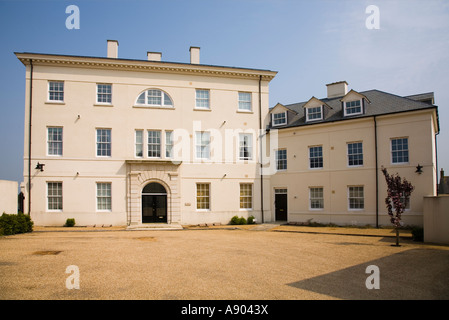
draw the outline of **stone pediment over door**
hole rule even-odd
[[[127,213],[128,225],[137,225],[142,224],[142,190],[148,183],[155,182],[159,183],[164,186],[167,192],[167,223],[181,223],[179,184],[178,175],[181,162],[173,162],[169,160],[149,159],[144,160],[126,160],[127,174]]]

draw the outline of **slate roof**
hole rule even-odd
[[[383,115],[418,110],[431,109],[433,108],[437,110],[438,106],[416,100],[420,98],[422,95],[416,95],[405,97],[403,97],[377,90],[367,90],[369,91],[357,92],[367,97],[370,103],[365,102],[365,113],[363,114],[348,116],[344,116],[341,100],[343,97],[328,98],[318,99],[332,108],[327,111],[325,119],[311,122],[306,122],[303,106],[307,103],[307,101],[283,106],[293,111],[297,114],[288,117],[288,122],[284,125],[274,126],[278,129],[311,125],[330,122],[341,121],[351,119],[370,117],[379,115]],[[434,93],[425,93],[426,98]]]

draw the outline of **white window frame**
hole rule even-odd
[[[210,90],[208,89],[201,89],[197,88],[199,89],[195,89],[195,108],[193,109],[200,110],[211,110],[211,97]],[[198,97],[198,94],[202,92],[207,93],[207,98],[202,97]],[[200,105],[203,103],[198,104],[200,103],[198,102],[207,102],[207,106]]]
[[[312,187],[309,187],[309,210],[314,211],[320,211],[324,210],[324,188],[321,186],[316,186]],[[316,190],[314,189],[321,189],[321,198],[317,197],[313,197],[312,199],[312,190],[313,188],[315,192]],[[316,200],[321,201],[321,207],[317,208],[313,208],[312,205],[312,200]]]
[[[317,145],[313,146],[309,146],[308,148],[309,168],[311,170],[319,170],[324,168],[324,159],[323,146],[321,145]],[[313,157],[312,159],[310,152],[311,152],[311,148],[317,148],[320,147],[321,149],[321,167],[312,167],[311,164],[311,160],[317,158],[318,160],[318,157]]]
[[[364,165],[364,159],[363,146],[363,142],[361,141],[356,141],[352,142],[347,142],[347,166],[350,167],[363,167]],[[355,144],[359,144],[360,142],[362,149],[362,153],[351,154],[349,154],[349,145]],[[350,155],[359,155],[361,154],[362,158],[362,164],[350,164]]]
[[[347,187],[347,192],[348,206],[348,210],[351,211],[361,211],[365,210],[365,190],[364,185],[353,185]],[[352,188],[362,188],[363,196],[362,198],[360,197],[350,197],[351,192],[350,189]],[[351,199],[361,199],[363,200],[363,208],[351,208]]]
[[[65,93],[65,85],[64,81],[53,80],[49,80],[48,82],[47,93],[47,102],[52,103],[64,103]],[[55,83],[62,84],[62,91],[54,91],[56,90],[51,91],[51,83]],[[61,92],[62,94],[62,100],[51,99],[51,92],[57,93],[59,95]]]
[[[211,209],[211,184],[208,182],[197,182],[195,185],[195,203],[196,211],[210,211]],[[198,189],[199,185],[203,185],[207,186],[207,190],[208,192],[207,196],[199,196],[198,193],[199,190]],[[207,199],[207,208],[198,208],[199,203],[198,201],[199,197]]]
[[[156,130],[150,129],[148,130],[147,131],[147,157],[150,158],[161,158],[162,152],[162,134],[161,130]],[[151,155],[150,157],[150,152],[156,152],[157,155]],[[156,142],[151,141],[151,144],[150,142],[150,138],[155,139],[156,139]],[[151,135],[154,133],[156,133],[156,136]],[[153,146],[157,148],[153,150]]]
[[[170,130],[166,130],[165,133],[165,158],[171,159],[174,158],[174,153],[173,155],[174,149],[174,143],[173,139],[174,135],[174,131]]]
[[[113,157],[112,156],[112,129],[108,128],[97,128],[95,129],[96,133],[96,145],[95,143],[96,149],[96,157],[107,158]],[[111,141],[107,142],[98,141],[98,130],[108,130],[110,134],[110,140]],[[98,150],[99,144],[109,144],[110,148],[109,147],[110,154],[108,155],[100,155],[98,154],[99,148]]]
[[[151,89],[147,89],[139,94],[136,99],[135,104],[136,107],[146,107],[161,108],[165,108],[170,109],[174,108],[174,103],[172,97],[166,92],[160,89],[154,88],[149,88]],[[149,91],[151,91],[160,92],[161,96],[160,95],[161,102],[160,104],[148,103],[149,99],[153,96],[149,96]],[[139,103],[139,99],[142,94],[144,95],[144,103]],[[170,104],[166,104],[169,100]]]
[[[283,111],[285,112],[276,113],[272,113],[271,115],[272,119],[272,126],[276,126],[285,125],[287,122],[287,111]],[[275,123],[276,120],[280,120],[279,119],[275,119],[275,115],[280,115],[278,114],[282,114],[284,115],[283,120],[283,122],[281,123]]]
[[[345,101],[344,104],[344,116],[351,116],[356,115],[363,114],[363,103],[362,99],[358,99],[360,100]],[[349,104],[355,102],[357,102],[358,101],[359,103],[360,111],[358,112],[348,113],[347,110],[349,108],[354,108],[357,106],[347,106],[348,102]]]
[[[390,148],[391,160],[391,164],[394,165],[409,164],[410,162],[409,142],[409,138],[407,137],[398,137],[394,138],[391,138],[390,141]],[[399,150],[402,152],[407,151],[407,155],[408,161],[400,162],[394,162],[393,152],[398,152],[398,150],[393,151],[393,141],[396,140],[403,140],[406,139],[407,141],[407,149],[403,150]]]
[[[144,130],[142,129],[136,129],[134,133],[134,154],[135,158],[143,158],[145,153],[144,152]],[[141,153],[143,153],[139,156],[137,153],[137,148],[139,144],[141,147]],[[141,142],[138,142],[137,139],[137,134],[138,132],[141,133]]]
[[[253,193],[254,184],[252,183],[242,183],[244,182],[240,183],[239,204],[240,211],[252,211],[253,209],[253,204],[254,196],[253,198],[254,192]],[[246,195],[247,194],[242,195],[242,191],[246,191],[249,190],[250,194]],[[242,190],[242,186],[248,187],[249,185],[249,189],[246,190]],[[243,205],[248,204],[251,206],[247,207],[242,207],[242,203]]]
[[[323,120],[323,105],[319,105],[321,106],[314,107],[310,107],[306,108],[306,122],[309,122]],[[315,118],[311,119],[309,116],[309,110],[316,109],[320,108],[319,109],[321,110],[319,112],[320,116],[319,118]],[[315,115],[318,112],[314,112]]]
[[[243,112],[252,112],[252,93],[250,92],[238,92],[238,111]],[[247,97],[250,99],[248,100],[247,100],[243,97]],[[247,106],[247,107],[243,107],[243,106]]]
[[[49,212],[63,212],[63,182],[61,181],[47,181],[46,184],[46,199],[47,197],[46,206],[46,211]],[[50,209],[49,206],[49,198],[50,200],[49,191],[49,186],[50,182],[52,184],[60,184],[61,186],[61,190],[60,195],[53,195],[50,197],[55,198],[60,198],[61,209]]]
[[[96,104],[103,105],[112,105],[112,84],[108,83],[97,83],[96,86]],[[109,86],[110,88],[110,92],[99,92],[99,86]],[[109,102],[99,101],[99,96],[101,95],[107,97],[109,97],[110,101]]]
[[[47,127],[47,156],[56,157],[62,157],[63,155],[63,127],[55,126],[51,126]],[[61,129],[61,140],[59,141],[54,141],[49,139],[49,130],[52,129]],[[60,144],[60,154],[51,154],[50,151],[50,143],[56,143]]]
[[[275,155],[276,171],[286,171],[288,167],[288,156],[287,149],[285,148],[280,148],[275,151]],[[279,156],[281,151],[285,151],[285,158],[281,159],[280,158]],[[279,165],[280,161],[282,161],[282,163],[285,163],[285,167],[281,169]]]
[[[239,133],[239,160],[245,161],[246,160],[253,160],[253,135],[250,133]],[[247,149],[246,152],[249,155],[245,157],[245,148]],[[247,141],[248,145],[244,146],[245,141]],[[245,140],[245,137],[249,139]]]
[[[96,211],[99,212],[112,212],[112,182],[106,181],[97,181],[96,184]],[[108,198],[110,199],[109,204],[110,207],[106,209],[100,209],[99,206],[99,198]],[[102,195],[99,195],[98,191],[99,191],[98,187],[100,186],[98,185],[109,185],[109,192],[110,194],[106,196]]]
[[[211,139],[210,132],[208,131],[196,131],[195,134],[195,158],[201,160],[210,160],[211,156]],[[203,139],[203,135],[208,135],[208,142],[205,143],[207,144],[202,144],[204,143]],[[205,151],[206,157],[203,156]],[[200,150],[200,153],[197,152]],[[200,139],[199,137],[198,135],[200,135]]]

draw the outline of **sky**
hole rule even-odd
[[[267,69],[279,72],[270,84],[270,108],[277,103],[287,104],[306,101],[312,97],[323,98],[327,95],[326,84],[344,80],[348,82],[349,88],[358,91],[376,89],[402,96],[434,91],[441,131],[438,137],[438,167],[449,171],[449,131],[446,126],[449,122],[449,0],[387,0],[383,1],[347,0],[86,0],[82,1],[72,0],[0,0],[0,180],[12,180],[20,183],[23,179],[23,144],[25,97],[25,68],[13,52],[27,52],[106,57],[106,41],[110,39],[119,41],[119,58],[139,59],[146,60],[147,51],[162,52],[162,61],[190,63],[189,47],[195,46],[201,47],[201,64]],[[79,9],[79,29],[68,29],[65,22],[73,12],[66,13],[66,7],[76,5]],[[373,4],[378,11],[366,10]]]

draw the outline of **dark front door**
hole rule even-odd
[[[159,222],[163,223],[167,222],[167,196],[165,188],[161,185],[157,183],[150,183],[143,189],[142,194],[142,223],[148,223]]]
[[[275,194],[275,219],[278,221],[287,221],[287,194]]]

